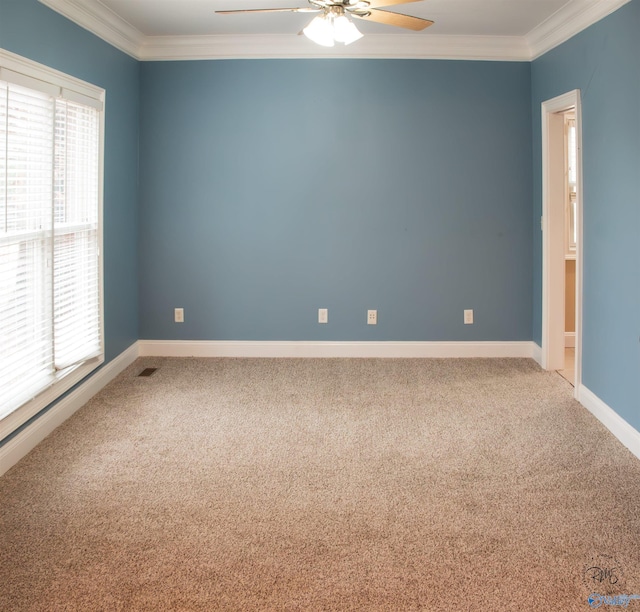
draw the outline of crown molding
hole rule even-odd
[[[524,40],[519,37],[473,37],[451,36],[425,36],[406,34],[371,34],[365,36],[355,44],[330,48],[320,47],[303,36],[291,35],[256,35],[179,36],[147,37],[139,50],[138,59],[149,61],[158,60],[246,59],[261,58],[376,58],[401,59],[457,59],[519,61],[529,61],[529,50]]]
[[[534,60],[615,11],[631,0],[573,0],[567,4],[531,31],[525,37],[530,50],[530,59]]]
[[[146,37],[138,30],[102,4],[96,0],[38,0],[43,4],[122,51],[136,59],[140,59],[138,55],[140,49]]]
[[[407,33],[367,35],[354,45],[326,48],[315,45],[302,36],[292,35],[237,35],[185,36],[146,36],[97,0],[38,0],[43,4],[136,59],[144,61],[217,59],[290,58],[365,58],[483,60],[487,61],[531,61],[618,9],[631,0],[573,0],[526,35],[497,37],[479,36],[457,36]]]

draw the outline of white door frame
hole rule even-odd
[[[564,208],[565,190],[564,167],[564,121],[561,113],[574,109],[576,121],[577,175],[576,221],[577,227],[576,272],[576,294],[575,383],[574,396],[577,397],[581,381],[582,349],[582,293],[583,271],[582,194],[582,129],[580,91],[574,90],[542,103],[542,308],[542,349],[541,364],[544,369],[551,370],[562,369],[564,365],[564,298],[565,282],[564,235],[565,215]]]

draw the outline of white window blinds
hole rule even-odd
[[[102,355],[100,237],[100,104],[85,101],[82,95],[67,95],[64,88],[0,68],[0,423],[40,393],[55,384],[82,364]],[[0,439],[11,430],[0,426]],[[36,412],[32,411],[22,416],[22,423]]]
[[[54,239],[53,252],[53,294],[54,366],[56,370],[61,370],[100,353],[100,324],[98,250],[98,113],[95,109],[64,100],[56,100],[53,218]]]

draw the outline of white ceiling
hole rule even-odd
[[[301,26],[309,22],[313,16],[292,13],[227,15],[216,15],[215,10],[260,8],[309,7],[307,0],[101,0],[102,4],[147,36],[236,34],[297,34]],[[433,20],[435,24],[429,31],[416,34],[421,37],[430,34],[504,36],[523,36],[568,3],[571,0],[422,0],[404,5],[397,5],[390,10]],[[395,32],[395,28],[374,23],[357,22],[358,27],[364,32]]]
[[[612,12],[630,0],[422,0],[388,8],[393,11],[433,20],[436,24],[419,32],[358,20],[357,25],[365,37],[348,47],[322,48],[297,34],[314,16],[294,13],[218,15],[215,10],[294,7],[309,6],[306,0],[39,0],[138,59],[191,59],[237,57],[430,57],[484,59],[531,60]]]

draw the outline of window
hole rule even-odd
[[[577,231],[576,211],[577,201],[577,155],[575,115],[571,112],[564,115],[565,129],[565,166],[566,184],[565,213],[565,257],[574,259],[576,255]]]
[[[103,90],[0,50],[0,440],[10,433],[83,378],[103,361],[102,270],[100,253],[102,240],[101,207],[102,188]]]

